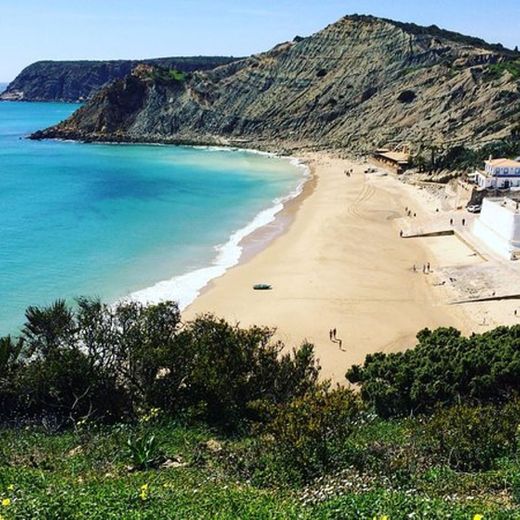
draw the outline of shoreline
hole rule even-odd
[[[243,227],[233,231],[226,242],[214,246],[216,254],[208,266],[183,273],[131,293],[122,299],[138,301],[145,304],[169,300],[177,301],[181,312],[187,309],[207,288],[216,279],[222,276],[229,270],[247,260],[254,250],[254,242],[261,242],[258,251],[266,247],[268,243],[284,231],[287,223],[283,224],[283,218],[287,216],[286,207],[292,207],[293,201],[300,198],[306,187],[312,178],[312,174],[306,162],[297,157],[278,155],[273,153],[246,149],[221,147],[205,147],[199,147],[207,150],[254,153],[279,160],[285,160],[296,169],[301,170],[300,181],[295,188],[286,195],[275,198],[271,201],[271,205],[258,213]],[[274,230],[275,234],[270,237],[269,232]]]
[[[242,253],[236,264],[230,267],[221,275],[210,280],[200,291],[198,296],[187,306],[181,312],[189,312],[190,306],[194,304],[196,300],[202,296],[212,288],[218,279],[230,271],[248,262],[267,248],[277,239],[289,232],[291,226],[301,205],[312,193],[316,186],[317,179],[311,167],[307,166],[306,180],[301,184],[302,188],[299,194],[290,198],[283,204],[283,208],[275,215],[273,221],[261,226],[251,233],[243,238],[239,245],[242,249]],[[306,165],[306,160],[301,162]]]
[[[413,192],[396,178],[364,175],[365,163],[332,157],[323,152],[303,154],[312,172],[312,182],[306,184],[306,193],[296,199],[281,213],[288,219],[283,230],[250,254],[245,251],[252,246],[249,242],[239,263],[208,284],[201,293],[183,312],[183,319],[189,320],[200,314],[209,312],[243,326],[257,325],[276,328],[276,339],[281,339],[289,350],[306,340],[313,343],[322,369],[322,377],[345,383],[344,374],[349,365],[362,363],[368,353],[400,351],[415,345],[417,332],[425,327],[454,326],[466,334],[472,328],[464,310],[450,308],[445,294],[431,285],[433,278],[412,272],[412,265],[433,261],[433,254],[426,244],[399,239],[399,219],[403,217],[405,205],[420,204]],[[253,283],[268,283],[273,285],[273,291],[252,291]],[[331,342],[327,332],[336,327],[343,343]],[[355,170],[351,178],[344,175],[345,169]]]

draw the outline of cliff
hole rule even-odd
[[[440,30],[436,27],[425,28],[366,16],[348,16],[309,37],[281,44],[269,51],[207,71],[197,71],[188,77],[174,79],[161,69],[136,72],[102,90],[67,120],[54,127],[35,134],[35,138],[67,138],[106,141],[230,144],[280,150],[335,148],[366,150],[377,146],[402,142],[430,144],[478,144],[509,137],[520,121],[520,55],[478,39]]]
[[[186,72],[192,72],[196,70],[207,70],[233,61],[237,58],[223,57],[174,57],[144,60],[90,61],[43,61],[37,62],[27,67],[9,84],[4,92],[0,94],[0,100],[53,101],[78,102],[88,99],[92,94],[113,81],[127,76],[138,64],[145,63],[168,68],[173,68]]]

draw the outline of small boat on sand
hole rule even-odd
[[[254,290],[271,290],[272,288],[273,287],[269,284],[263,283],[258,283],[260,284],[255,284],[253,287]]]

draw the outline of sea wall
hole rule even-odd
[[[511,204],[504,205],[503,200],[491,199],[484,199],[480,216],[474,223],[473,228],[474,235],[481,240],[490,248],[494,251],[503,256],[510,257],[513,250],[520,249],[520,214],[515,211]]]

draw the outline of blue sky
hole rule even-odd
[[[24,66],[41,59],[99,59],[138,58],[181,55],[245,55],[265,50],[296,35],[308,35],[335,21],[345,14],[364,13],[427,25],[436,24],[444,28],[482,37],[491,42],[499,42],[509,47],[520,46],[520,0],[255,0],[0,0],[0,81],[10,81]]]

